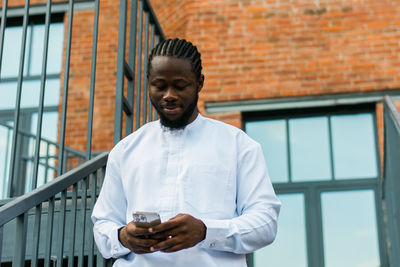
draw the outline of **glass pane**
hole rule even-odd
[[[16,94],[17,82],[1,82],[0,85],[0,110],[3,109],[13,109],[15,108],[16,98]]]
[[[22,37],[22,26],[17,26],[15,27],[7,27],[5,30],[3,51],[3,55],[1,69],[1,78],[16,78],[18,74],[19,68],[21,51]],[[30,41],[30,33],[31,27],[27,27],[27,34],[25,55],[24,74],[28,73],[27,72],[27,59],[29,55],[29,48],[28,48]]]
[[[48,140],[41,140],[40,145],[40,149],[39,154],[40,158],[40,162],[38,170],[37,187],[45,183],[48,177],[49,171],[48,167],[54,167],[54,158],[50,158],[55,156],[55,151],[50,147],[54,145],[51,145],[48,141],[56,142],[57,138],[58,122],[58,111],[52,112],[43,112],[42,129],[42,138],[43,138]],[[35,146],[36,140],[34,136],[29,139],[29,144],[28,153],[32,160],[27,161],[26,173],[26,177],[25,192],[29,192],[32,187],[33,179],[34,161],[33,161],[35,150]],[[33,113],[31,121],[31,134],[36,136],[36,132],[38,115],[37,113]],[[45,170],[47,165],[47,171]],[[54,152],[53,154],[50,153]]]
[[[275,183],[288,181],[288,174],[287,151],[286,125],[285,120],[268,120],[270,121],[246,122],[246,131],[248,135],[261,144],[271,180]]]
[[[336,192],[328,192],[322,193],[322,205],[323,225],[324,245],[325,267],[343,267],[366,266],[364,267],[380,266],[376,220],[374,191],[370,190],[360,190],[356,191]]]
[[[40,86],[41,82],[38,80],[36,81],[25,81],[23,84],[22,96],[21,101],[21,107],[25,108],[26,107],[37,107],[39,104],[40,90]],[[45,89],[44,106],[58,106],[59,103],[60,81],[59,79],[48,79],[46,82]]]
[[[303,194],[297,193],[299,194],[280,194],[279,197],[282,203],[282,207],[279,218],[278,233],[275,241],[270,245],[254,252],[254,267],[260,267],[268,266],[271,267],[286,267],[290,266],[303,267],[307,267],[307,257],[305,223],[304,198]],[[287,256],[289,252],[291,256]]]
[[[42,138],[48,139],[50,141],[56,142],[57,140],[58,120],[58,113],[59,112],[56,111],[52,112],[45,112],[43,113],[42,126]],[[38,114],[34,113],[33,115],[32,113],[31,133],[36,136],[37,120]]]
[[[298,118],[289,120],[290,146],[290,159],[292,171],[292,181],[303,181],[326,180],[331,179],[331,168],[329,143],[328,122],[327,117],[312,117],[310,118]]]
[[[50,25],[49,38],[48,54],[47,69],[47,74],[57,74],[61,72],[62,62],[63,43],[64,31],[64,23],[53,23]],[[30,69],[32,75],[41,75],[42,69],[43,51],[44,41],[45,25],[43,24],[41,25],[35,25],[33,28],[33,36],[31,62],[31,71]]]
[[[39,103],[40,91],[40,80],[35,80],[31,81],[23,81],[21,101],[21,108],[38,107]],[[2,82],[0,85],[0,109],[15,109],[16,99],[17,82]],[[60,79],[48,79],[46,82],[44,104],[46,106],[58,106],[59,102],[60,92]]]
[[[378,174],[377,165],[376,150],[374,132],[374,122],[372,114],[358,114],[354,115],[350,115],[332,116],[331,120],[332,126],[332,133],[335,177],[338,179],[361,178],[376,178]]]
[[[8,191],[9,168],[10,157],[11,153],[11,147],[13,132],[12,128],[5,126],[8,125],[12,125],[12,122],[0,122],[0,199],[4,199],[8,196],[7,189]]]

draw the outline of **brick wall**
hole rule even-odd
[[[179,37],[188,39],[197,45],[202,54],[205,78],[205,86],[201,93],[199,104],[203,113],[205,101],[220,101],[288,97],[383,90],[400,88],[400,2],[393,0],[351,0],[341,1],[335,0],[303,1],[281,0],[150,0],[154,10],[167,37]],[[102,0],[100,14],[99,52],[97,69],[93,149],[97,151],[112,148],[118,24],[119,1],[113,0]],[[89,78],[92,35],[92,11],[77,11],[74,21],[71,62],[69,100],[66,143],[79,150],[85,151],[87,110],[89,99]],[[212,116],[241,128],[240,112],[224,114],[213,114]],[[378,108],[378,124],[380,128],[380,140],[382,140],[381,108]],[[23,5],[24,0],[13,0],[11,5]],[[45,1],[37,0],[31,4]],[[67,26],[67,15],[64,24]]]
[[[238,0],[205,0],[187,1],[185,8],[177,12],[186,14],[185,29],[176,30],[175,16],[176,10],[162,0],[151,0],[159,20],[167,36],[186,38],[197,45],[202,54],[205,77],[205,85],[200,98],[200,106],[204,112],[204,101],[217,101],[287,97],[373,91],[400,88],[400,2],[393,0],[350,0],[346,1],[328,0],[319,1],[263,0],[242,1]],[[240,113],[211,115],[241,128]],[[383,126],[381,105],[377,106],[377,114],[381,155],[383,155]]]
[[[256,0],[250,1],[228,0],[223,1],[207,0],[187,1],[186,7],[177,13],[186,12],[185,30],[176,31],[175,9],[162,0],[151,0],[167,36],[172,37],[176,36],[186,38],[198,45],[203,57],[206,80],[202,96],[202,101],[215,101],[296,96],[357,92],[387,89],[395,89],[400,87],[400,41],[400,3],[396,1],[339,1],[335,0],[315,1],[268,1]]]
[[[94,105],[93,132],[92,151],[99,151],[111,149],[113,142],[114,111],[115,99],[116,75],[117,50],[118,40],[118,16],[114,15],[119,13],[119,5],[115,5],[115,1],[102,1],[100,10],[97,63],[95,83],[96,87]],[[90,86],[90,78],[92,47],[93,17],[94,11],[80,11],[74,13],[73,30],[71,48],[70,85],[69,90],[66,135],[66,144],[74,148],[82,151],[86,151],[86,134],[89,102]],[[67,14],[65,17],[65,24],[67,27]]]

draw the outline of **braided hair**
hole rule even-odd
[[[198,51],[196,46],[195,46],[190,42],[184,39],[180,39],[176,38],[174,39],[167,39],[157,44],[155,48],[153,48],[149,56],[148,60],[148,64],[147,75],[151,74],[150,73],[152,60],[154,56],[167,56],[179,58],[186,59],[190,61],[192,67],[192,71],[195,75],[197,79],[200,79],[202,70],[201,55]]]

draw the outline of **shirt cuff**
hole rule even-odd
[[[112,229],[110,241],[111,245],[111,254],[113,258],[117,258],[127,254],[131,252],[128,248],[124,247],[120,242],[118,236],[118,232],[119,228]]]
[[[202,220],[206,227],[206,236],[204,240],[199,243],[200,248],[205,248],[219,250],[224,250],[226,247],[226,239],[229,235],[229,222],[230,221],[226,220],[204,219]]]

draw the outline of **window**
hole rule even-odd
[[[298,117],[246,122],[246,132],[262,145],[267,164],[273,182],[294,182],[373,178],[377,178],[378,174],[376,146],[374,128],[374,118],[372,113],[360,113],[357,114],[321,115],[310,117]],[[273,154],[268,152],[273,150]]]
[[[17,152],[16,161],[17,166],[15,176],[20,188],[13,191],[11,195],[23,193],[31,190],[32,184],[33,159],[34,153],[41,80],[43,49],[45,29],[44,16],[34,16],[29,19],[25,51],[20,117]],[[22,39],[22,18],[8,19],[4,37],[3,58],[1,63],[0,90],[0,189],[0,199],[9,197],[8,192],[10,187],[9,180],[11,149],[14,129],[13,124],[17,93],[18,73],[21,59],[20,54]],[[62,65],[62,60],[64,33],[63,14],[53,14],[49,32],[48,59],[47,63],[42,132],[42,141],[40,145],[40,159],[38,185],[43,184],[49,179],[54,177],[57,134],[58,112],[57,112],[60,99],[60,77]]]
[[[385,266],[384,253],[385,247],[382,226],[381,205],[379,195],[379,163],[376,136],[374,106],[360,106],[343,108],[346,112],[330,109],[318,110],[306,110],[298,112],[289,111],[280,113],[258,114],[244,114],[246,132],[262,146],[270,176],[282,205],[277,238],[273,244],[253,253],[254,266],[258,267],[267,265],[272,267],[297,266]]]

